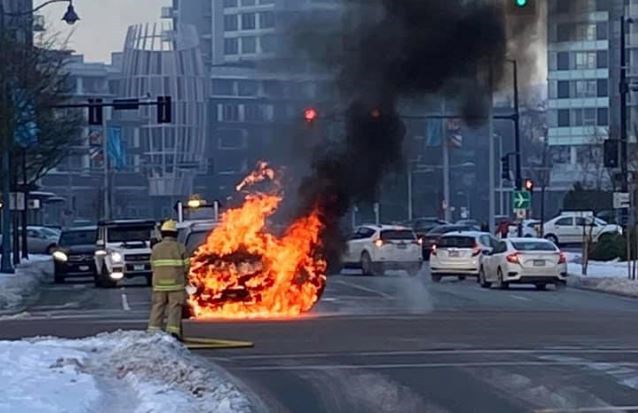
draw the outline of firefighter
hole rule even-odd
[[[177,223],[172,220],[167,220],[162,225],[160,231],[163,239],[152,248],[151,263],[153,273],[152,282],[152,305],[148,329],[150,331],[158,331],[162,329],[163,322],[165,315],[167,320],[165,331],[177,338],[181,338],[181,326],[182,312],[186,302],[186,290],[189,261],[185,246],[177,241]]]

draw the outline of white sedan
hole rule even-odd
[[[467,275],[476,277],[478,274],[483,252],[492,250],[492,246],[498,242],[497,240],[488,233],[475,231],[463,231],[444,234],[432,247],[430,255],[430,265],[431,277],[433,282],[439,282],[443,276],[456,276],[463,281]]]
[[[483,257],[478,279],[480,284],[484,288],[488,288],[495,283],[499,288],[504,289],[508,288],[510,284],[534,284],[538,290],[546,289],[547,284],[553,284],[558,287],[566,284],[567,269],[566,258],[553,242],[538,238],[512,238],[499,241],[491,252],[486,253]]]

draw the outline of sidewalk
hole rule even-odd
[[[593,261],[589,262],[586,276],[582,276],[582,266],[580,262],[581,257],[580,254],[568,254],[568,272],[570,275],[568,279],[568,284],[574,287],[579,288],[600,291],[625,296],[638,298],[638,280],[628,280],[627,262],[621,262],[616,260],[607,262]]]
[[[20,311],[25,305],[28,299],[34,297],[38,292],[42,281],[51,276],[53,271],[52,260],[51,256],[41,255],[31,255],[29,260],[24,261],[18,265],[14,274],[6,274],[0,273],[0,314]]]
[[[62,412],[73,413],[127,412],[144,413],[168,413],[172,412],[211,413],[251,412],[256,411],[248,397],[243,393],[227,373],[217,366],[209,364],[191,353],[170,336],[136,331],[106,333],[80,340],[71,340],[55,338],[38,338],[19,341],[0,341],[0,362],[3,367],[0,371],[0,413],[21,412],[46,413]]]

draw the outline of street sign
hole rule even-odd
[[[614,192],[613,195],[613,207],[614,209],[618,209],[629,208],[630,206],[630,194],[627,192]]]
[[[512,202],[514,210],[521,209],[529,209],[531,202],[531,193],[527,191],[513,191],[512,194],[513,198]]]
[[[526,214],[527,210],[525,209],[515,209],[515,214],[518,220],[519,219],[524,219],[526,218]]]

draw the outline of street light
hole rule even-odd
[[[50,0],[31,10],[14,13],[5,13],[3,1],[0,0],[0,39],[4,38],[5,32],[5,21],[6,17],[16,17],[29,16],[47,6],[54,3],[66,2],[70,4],[62,18],[67,24],[71,25],[78,21],[79,17],[75,11],[71,0]],[[7,127],[9,125],[2,125],[5,132],[3,144],[2,159],[2,204],[6,206],[10,205],[11,177],[10,159],[11,133]],[[4,208],[2,216],[2,254],[0,264],[0,272],[5,273],[14,273],[11,261],[11,243],[7,240],[11,240],[11,213],[10,208]],[[0,77],[0,96],[5,105],[8,105],[10,98],[9,83],[5,76]]]

